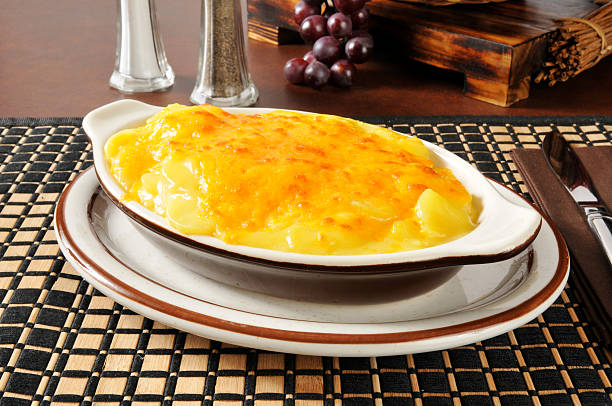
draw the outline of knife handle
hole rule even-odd
[[[589,226],[597,237],[611,266],[612,266],[612,217],[605,209],[594,206],[583,206]]]

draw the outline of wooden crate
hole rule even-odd
[[[367,4],[377,24],[377,29],[384,35],[391,36],[400,42],[402,51],[414,59],[431,65],[464,73],[464,95],[501,106],[508,106],[528,97],[532,74],[538,71],[546,54],[547,35],[556,29],[553,19],[561,17],[581,17],[598,8],[592,0],[511,0],[501,3],[436,7],[390,0],[372,0]],[[292,10],[297,0],[249,0],[249,35],[253,38],[279,44],[295,41],[297,27],[293,19]]]

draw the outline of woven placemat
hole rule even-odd
[[[61,191],[80,171],[92,164],[90,147],[77,119],[0,119],[0,383],[1,405],[56,404],[192,404],[296,406],[492,405],[612,405],[612,368],[604,350],[592,338],[589,325],[569,286],[546,312],[520,328],[503,335],[471,345],[435,352],[402,356],[366,358],[342,358],[289,355],[236,347],[181,332],[140,316],[105,297],[80,278],[59,251],[52,225],[52,211]],[[511,124],[504,119],[448,118],[434,120],[395,117],[368,119],[439,144],[461,156],[487,175],[526,195],[526,189],[508,152],[516,147],[539,148],[542,133],[552,130],[551,119],[518,119]],[[610,144],[612,137],[612,117],[604,118],[555,120],[559,129],[575,142],[589,145]]]

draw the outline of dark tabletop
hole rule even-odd
[[[374,60],[360,67],[358,82],[350,91],[329,87],[321,91],[288,85],[282,76],[282,65],[290,58],[303,55],[309,48],[305,45],[276,46],[250,41],[250,61],[253,78],[260,91],[258,106],[292,108],[356,116],[394,115],[606,115],[612,112],[612,57],[567,83],[552,87],[534,85],[531,97],[508,108],[499,107],[462,96],[463,75],[430,67],[379,51]],[[17,2],[4,2],[0,16],[0,116],[81,116],[93,108],[123,96],[106,84],[113,68],[115,44],[115,2],[104,0],[56,0],[49,2],[38,0],[25,0]],[[188,103],[188,96],[195,82],[199,44],[200,2],[193,0],[158,0],[160,25],[168,59],[177,75],[175,86],[168,92],[135,96],[149,103],[163,105],[173,102]]]
[[[91,163],[91,150],[78,119],[0,119],[0,366],[0,405],[113,403],[118,404],[183,404],[267,406],[308,406],[482,405],[612,405],[612,370],[610,359],[596,340],[570,285],[546,312],[512,332],[467,346],[423,354],[370,358],[305,357],[236,347],[183,333],[138,315],[102,295],[79,277],[60,252],[53,229],[53,207],[62,189]],[[552,88],[534,86],[531,98],[505,109],[462,96],[463,76],[380,53],[362,68],[358,84],[348,91],[331,88],[319,91],[287,85],[280,72],[286,59],[306,53],[306,45],[276,46],[250,41],[250,60],[253,77],[260,91],[259,106],[293,108],[356,116],[380,116],[368,120],[438,143],[477,166],[484,173],[523,194],[527,192],[508,151],[514,148],[538,148],[543,132],[557,129],[571,135],[577,144],[598,145],[610,142],[610,117],[551,119],[545,116],[610,115],[612,103],[612,57],[568,83]],[[122,95],[106,85],[113,66],[115,43],[115,2],[107,0],[3,1],[0,11],[0,117],[77,117]],[[187,103],[197,69],[200,1],[158,0],[159,18],[168,58],[178,77],[170,92],[139,95],[140,100],[160,105],[176,102]],[[479,117],[414,118],[429,115],[470,115]],[[538,117],[481,117],[486,115]]]

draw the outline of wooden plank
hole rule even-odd
[[[520,100],[527,98],[529,94],[530,82],[530,78],[527,77],[515,84],[509,84],[506,82],[499,82],[466,75],[464,83],[464,95],[499,106],[506,107]]]
[[[271,24],[259,21],[256,16],[252,18],[249,18],[248,25],[248,34],[250,38],[264,42],[279,45],[294,43],[301,41],[299,34],[295,31],[290,30]]]
[[[524,42],[528,39],[545,34],[548,30],[528,24],[522,24],[511,21],[503,16],[493,12],[492,8],[499,4],[491,4],[476,6],[429,7],[387,0],[373,0],[368,6],[373,15],[382,18],[395,25],[411,27],[422,27],[435,28],[470,37],[483,39],[510,46],[517,45]]]
[[[295,31],[299,30],[293,18],[293,8],[297,0],[248,0],[248,9],[249,19],[255,18],[257,22],[266,24]]]
[[[545,36],[541,36],[513,48],[513,53],[511,59],[511,65],[509,81],[511,83],[516,83],[525,77],[537,72],[543,64],[546,53],[547,37]]]
[[[438,67],[463,72],[470,75],[496,81],[507,81],[510,74],[511,64],[511,47],[501,44],[477,38],[472,38],[436,28],[423,26],[410,27],[410,36],[401,35],[406,31],[401,27],[394,27],[385,28],[385,34],[390,38],[394,38],[394,47],[409,54],[411,58]]]
[[[509,45],[517,45],[527,39],[540,36],[554,29],[553,18],[583,16],[598,8],[592,0],[510,0],[505,2],[475,5],[459,5],[436,7],[394,0],[371,0],[368,6],[373,15],[392,21],[435,27],[478,38],[486,39]],[[293,18],[292,11],[296,0],[249,0],[248,6],[249,14],[261,22],[296,31],[297,27]]]

